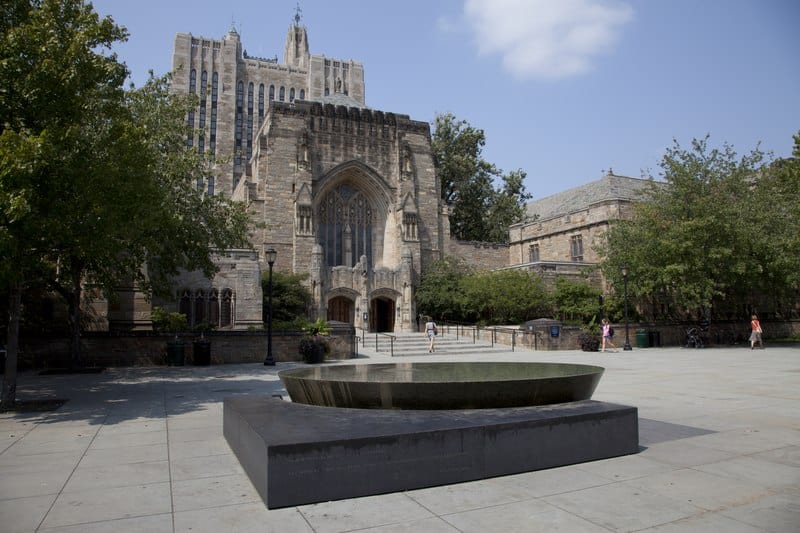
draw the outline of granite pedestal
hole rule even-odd
[[[536,470],[636,453],[639,449],[637,408],[589,400],[542,406],[488,409],[438,410],[385,410],[324,407],[293,403],[266,396],[244,396],[224,399],[224,436],[269,509],[435,486]]]

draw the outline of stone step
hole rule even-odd
[[[377,349],[375,334],[367,334],[366,344],[359,343],[358,352],[363,355],[371,356],[392,356],[396,357],[409,356],[427,355],[429,344],[427,337],[419,333],[399,333],[394,335],[394,342],[388,335],[377,335]],[[506,353],[511,351],[509,346],[498,344],[493,345],[482,341],[474,341],[470,338],[460,337],[450,336],[438,336],[435,343],[435,355],[477,355],[489,353]]]

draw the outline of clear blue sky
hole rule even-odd
[[[598,179],[610,167],[618,174],[638,177],[645,173],[659,177],[659,161],[674,139],[687,148],[692,139],[710,135],[711,146],[729,143],[742,155],[758,146],[780,158],[791,155],[793,137],[800,129],[800,2],[793,0],[436,0],[375,1],[357,0],[301,0],[300,6],[312,53],[364,63],[367,105],[372,108],[410,115],[413,119],[432,122],[437,113],[449,112],[486,132],[485,159],[506,171],[522,168],[527,174],[526,186],[536,199]],[[129,29],[130,39],[116,48],[138,87],[150,69],[162,75],[171,68],[172,45],[178,31],[219,40],[234,25],[249,55],[283,58],[284,38],[295,13],[296,0],[136,0],[94,0],[95,10]]]

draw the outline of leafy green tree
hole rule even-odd
[[[752,290],[769,296],[783,316],[791,316],[800,297],[800,132],[794,136],[793,157],[779,160],[764,168],[758,175],[746,204],[747,212],[752,221],[747,239],[755,243],[754,252],[759,254],[755,259],[760,265],[754,276]],[[750,293],[750,301],[755,299]]]
[[[599,298],[601,291],[585,281],[576,281],[565,278],[558,278],[553,296],[554,305],[558,318],[564,322],[576,322],[582,324],[589,323],[598,313],[600,309]]]
[[[477,129],[449,113],[436,116],[432,140],[432,152],[440,181],[442,200],[453,208],[450,214],[451,232],[457,239],[498,242],[508,242],[508,226],[525,218],[524,204],[532,196],[525,191],[524,182],[525,174],[521,169],[505,175],[496,167],[482,158],[482,150],[485,143],[484,130]],[[495,189],[495,180],[500,180],[501,185]]]
[[[312,303],[312,295],[303,282],[310,276],[306,273],[298,274],[274,271],[272,279],[272,294],[273,328],[279,330],[299,330],[308,322],[309,309]],[[264,301],[263,316],[265,321],[268,317],[267,299],[268,295],[268,279],[269,273],[265,272],[262,276],[262,285]]]
[[[540,276],[527,270],[500,270],[498,271],[480,271],[467,276],[462,282],[464,289],[464,314],[485,323],[515,324],[551,315],[552,307],[550,297]]]
[[[445,256],[442,260],[432,263],[420,280],[420,284],[416,292],[417,307],[420,313],[439,319],[444,319],[460,321],[464,319],[462,308],[464,299],[462,280],[474,270],[462,259],[451,256]]]
[[[756,294],[761,294],[771,282],[774,295],[798,286],[791,273],[799,270],[796,232],[777,229],[784,224],[796,229],[797,198],[797,176],[790,163],[782,172],[773,165],[764,165],[765,155],[757,149],[739,158],[728,144],[719,149],[710,149],[707,138],[693,141],[691,149],[682,149],[677,142],[666,153],[662,160],[663,182],[654,182],[641,201],[636,204],[632,219],[613,224],[600,251],[606,258],[601,267],[619,292],[623,284],[621,267],[627,264],[629,275],[628,295],[641,311],[649,311],[653,317],[666,315],[675,318],[699,318],[715,306],[731,308],[748,301]],[[776,230],[779,235],[777,241],[771,237]]]
[[[72,364],[80,364],[80,310],[85,282],[109,295],[122,281],[135,280],[146,292],[164,292],[179,269],[200,270],[210,276],[215,270],[213,250],[246,245],[247,216],[244,207],[220,196],[204,196],[196,187],[197,180],[210,175],[212,161],[186,147],[185,115],[195,102],[170,93],[167,78],[151,78],[142,89],[123,91],[126,69],[113,54],[105,55],[114,42],[124,40],[128,34],[109,18],[100,19],[90,5],[80,0],[16,1],[3,4],[0,21],[0,253],[9,260],[0,272],[1,287],[9,292],[8,356],[13,372],[5,376],[2,400],[13,404],[21,295],[26,286],[47,286],[63,296],[69,307],[71,335],[70,351]]]

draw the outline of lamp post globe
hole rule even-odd
[[[276,260],[277,252],[274,248],[270,247],[265,252],[266,259],[269,267],[268,282],[268,299],[267,340],[267,354],[263,364],[266,366],[273,366],[276,364],[273,356],[272,347],[272,317],[273,313],[272,306],[272,282],[273,266]]]

